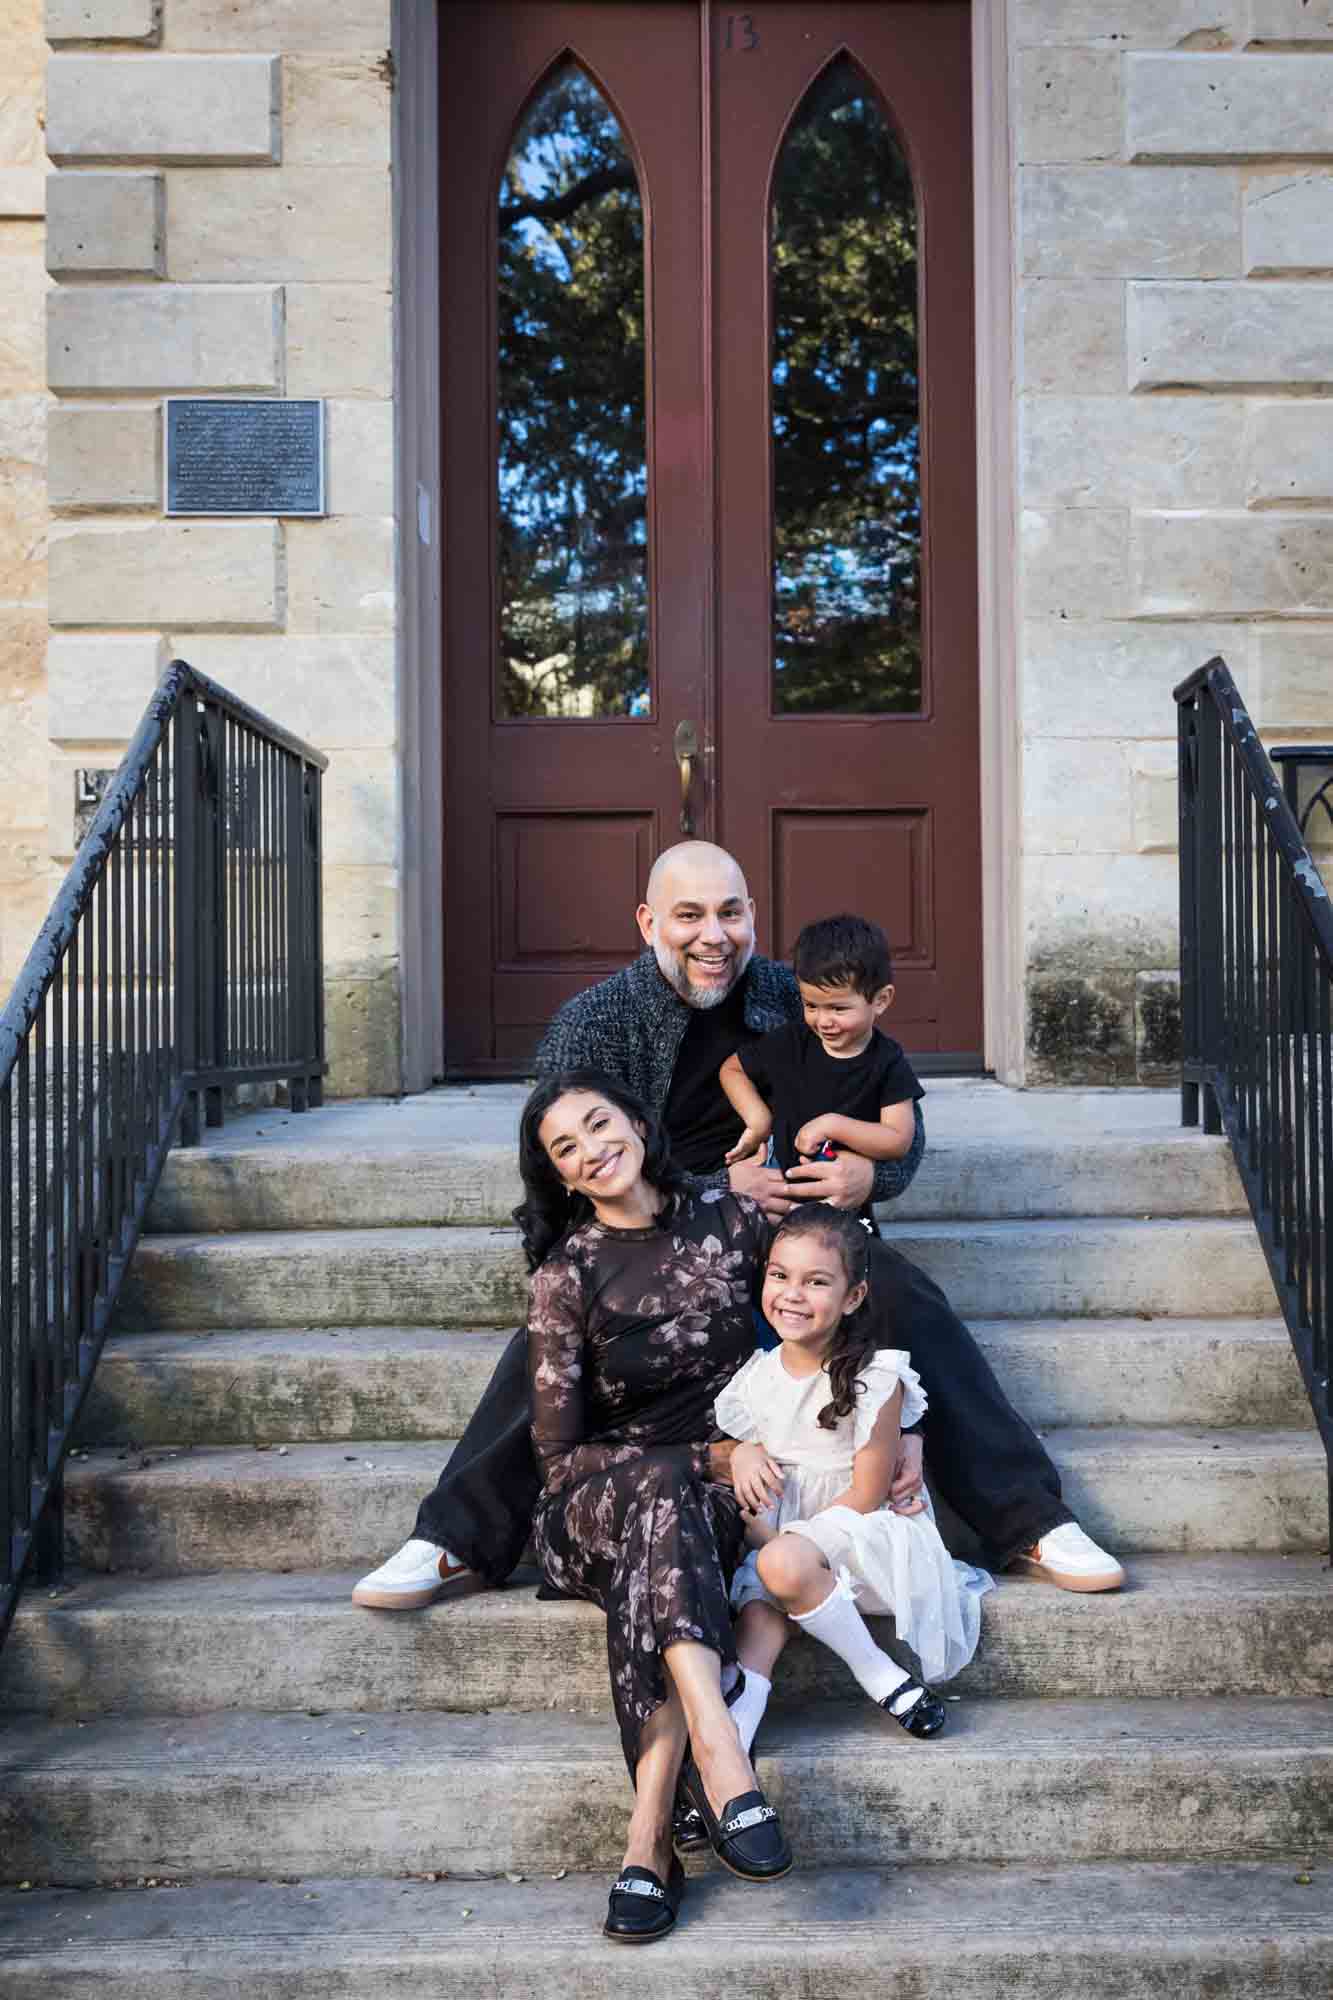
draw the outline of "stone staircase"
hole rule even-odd
[[[1128,1560],[1131,1588],[1100,1599],[1003,1578],[943,1739],[923,1745],[885,1727],[827,1654],[798,1640],[785,1658],[758,1762],[799,1855],[786,1883],[751,1889],[707,1866],[670,1941],[628,1961],[598,1936],[630,1798],[609,1711],[602,1620],[589,1606],[536,1603],[530,1581],[409,1616],[355,1611],[353,1579],[400,1542],[521,1309],[522,1271],[510,1229],[517,1092],[503,1088],[243,1119],[170,1163],[67,1478],[70,1577],[57,1591],[30,1590],[0,1661],[0,1877],[30,1887],[0,1892],[0,1992],[9,2000],[112,1994],[159,2000],[350,2000],[619,1994],[828,2000],[859,1980],[904,2000],[1327,1993],[1333,1954],[1333,1638],[1321,1451],[1224,1143],[1176,1130],[1174,1099],[1142,1092],[1017,1097],[988,1084],[945,1083],[927,1100],[931,1152],[892,1221],[896,1240],[942,1281],[1057,1458],[1080,1518]]]

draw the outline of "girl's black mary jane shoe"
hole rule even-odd
[[[947,1710],[939,1697],[919,1683],[908,1681],[878,1704],[912,1736],[927,1738],[937,1735],[946,1726]],[[905,1712],[896,1712],[892,1706],[914,1687],[918,1690],[918,1698]]]
[[[700,1775],[692,1759],[687,1759],[682,1771],[682,1786],[703,1820],[714,1853],[732,1873],[745,1880],[759,1882],[774,1880],[791,1871],[793,1856],[782,1829],[780,1818],[759,1789],[746,1792],[729,1801],[719,1816],[713,1813]]]
[[[708,1831],[702,1817],[685,1792],[683,1787],[679,1782],[673,1805],[672,1834],[674,1849],[681,1854],[707,1849],[710,1845]]]
[[[604,1935],[617,1944],[639,1945],[650,1943],[666,1935],[674,1928],[686,1878],[679,1860],[673,1855],[666,1885],[652,1870],[636,1865],[629,1865],[622,1869],[610,1892]]]

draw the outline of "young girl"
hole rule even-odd
[[[733,1488],[751,1515],[751,1553],[736,1574],[731,1593],[745,1688],[731,1709],[747,1752],[767,1704],[773,1669],[794,1623],[838,1653],[865,1692],[914,1736],[929,1737],[945,1726],[944,1704],[877,1645],[858,1609],[894,1614],[897,1638],[916,1654],[926,1681],[951,1677],[973,1656],[980,1629],[979,1599],[993,1584],[989,1575],[951,1559],[922,1501],[909,1513],[886,1506],[901,1424],[915,1422],[925,1409],[924,1396],[906,1351],[875,1348],[865,1313],[869,1235],[858,1218],[821,1203],[804,1203],[790,1212],[772,1241],[763,1282],[762,1311],[782,1344],[752,1357],[715,1398],[715,1423],[739,1443],[732,1460]]]

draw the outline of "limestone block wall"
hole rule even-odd
[[[164,661],[178,652],[328,752],[325,912],[332,1088],[348,1093],[398,1088],[399,1066],[390,170],[390,0],[45,0],[6,0],[0,32],[0,991],[15,971],[74,843],[75,772],[113,766]],[[1123,1081],[1169,1075],[1177,946],[1172,683],[1216,650],[1225,653],[1270,741],[1333,736],[1333,0],[975,0],[1000,11],[1008,29],[1018,413],[1020,845],[1027,1081]],[[161,402],[171,391],[326,397],[331,515],[323,521],[167,521],[162,508]]]
[[[1267,741],[1333,740],[1333,4],[1309,0],[1010,0],[1012,129],[1016,167],[1020,542],[1023,912],[1027,981],[1027,1081],[1163,1079],[1173,1053],[1177,910],[1173,684],[1216,651],[1226,656]]]
[[[7,0],[0,12],[0,997],[8,991],[46,911],[51,889],[46,830],[47,727],[44,676],[46,618],[45,364],[43,316],[45,159],[42,124],[43,45],[40,0]]]
[[[73,850],[76,771],[114,765],[165,660],[180,655],[330,755],[325,795],[325,936],[331,1089],[343,1095],[400,1087],[398,979],[390,169],[390,0],[47,0],[47,146],[54,169],[48,192],[50,455],[50,849],[63,862]],[[328,518],[317,520],[169,520],[163,517],[161,407],[165,393],[317,396],[327,399]]]

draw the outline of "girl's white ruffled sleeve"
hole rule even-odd
[[[715,1399],[714,1418],[716,1426],[725,1436],[740,1442],[764,1441],[760,1418],[752,1392],[757,1386],[755,1380],[756,1370],[764,1358],[763,1353],[755,1353],[723,1388]]]
[[[857,1397],[854,1414],[854,1449],[859,1451],[869,1440],[880,1411],[900,1384],[904,1391],[899,1426],[906,1427],[917,1422],[927,1409],[927,1400],[917,1372],[911,1367],[907,1350],[876,1350],[856,1378],[863,1386]]]

